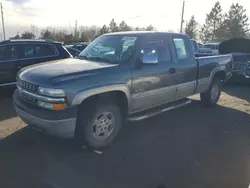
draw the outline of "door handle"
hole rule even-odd
[[[170,74],[172,74],[176,73],[177,70],[174,68],[170,68],[169,71]]]

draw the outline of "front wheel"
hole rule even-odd
[[[216,105],[219,99],[221,94],[221,90],[222,84],[220,79],[219,78],[215,78],[212,82],[209,88],[206,92],[200,94],[202,104],[206,107],[212,107]]]
[[[99,149],[105,147],[111,143],[115,138],[118,134],[121,128],[122,122],[122,117],[120,109],[116,104],[109,104],[101,103],[103,104],[96,105],[96,107],[92,109],[88,107],[83,107],[83,109],[79,112],[77,125],[75,134],[77,138],[78,141],[85,146],[95,149]]]

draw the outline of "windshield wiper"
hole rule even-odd
[[[110,60],[98,57],[87,57],[88,60],[92,60],[104,62],[110,63],[114,64],[114,62],[110,61]]]
[[[85,59],[88,60],[89,58],[88,57],[83,55],[78,55],[80,56],[76,56],[81,59]]]

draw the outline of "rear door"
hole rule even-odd
[[[139,46],[138,53],[137,61],[140,61],[140,68],[135,68],[131,70],[132,76],[133,93],[134,107],[133,105],[135,111],[139,111],[163,104],[175,100],[176,90],[176,86],[175,86],[177,78],[175,72],[171,70],[175,66],[172,59],[169,47],[167,40],[162,37],[152,36],[154,37],[148,37],[142,38],[141,43]],[[157,64],[142,64],[142,56],[148,53],[153,53],[157,54],[158,62]]]
[[[176,99],[181,99],[191,95],[194,93],[196,87],[197,71],[198,65],[197,67],[197,62],[193,54],[191,44],[188,38],[182,35],[174,35],[173,39],[173,43],[176,54],[176,69],[177,83],[176,81],[177,87],[177,92]]]
[[[9,45],[4,45],[0,46],[0,87],[3,86],[5,86],[14,85],[16,80],[16,75],[15,64],[18,60],[18,53],[16,48],[13,48],[11,44],[7,44]]]
[[[25,67],[36,64],[48,61],[50,61],[58,59],[59,53],[54,45],[45,43],[23,43],[25,44],[20,44],[20,54],[22,54],[22,57],[18,64],[18,68],[19,70]]]

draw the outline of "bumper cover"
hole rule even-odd
[[[250,83],[250,70],[246,70],[246,71],[237,72],[233,72],[232,76],[230,80],[231,82],[236,83]]]
[[[40,108],[32,104],[30,104],[19,97],[19,96],[17,89],[14,93],[13,98],[15,108],[17,112],[21,119],[31,127],[40,131],[47,134],[53,135],[58,137],[69,138],[73,138],[74,136],[75,127],[77,114],[77,108],[70,108],[63,111],[52,111]]]

